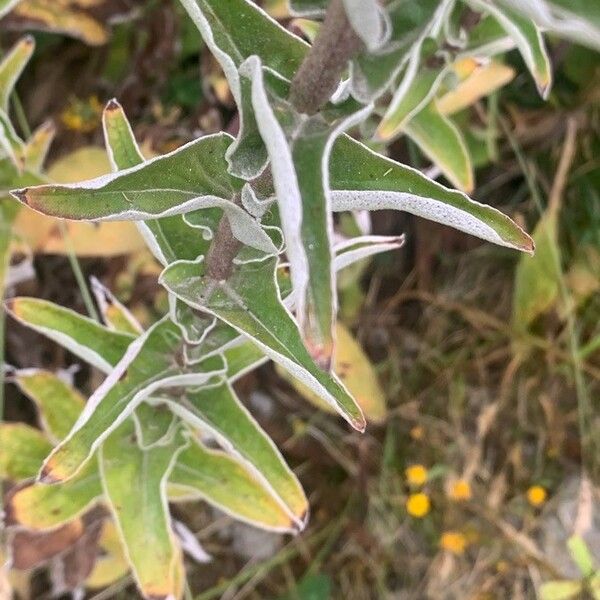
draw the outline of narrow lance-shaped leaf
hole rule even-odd
[[[223,370],[221,361],[217,359],[207,361],[188,371],[175,361],[182,352],[182,339],[178,328],[165,317],[131,344],[123,357],[110,374],[89,399],[84,410],[67,438],[58,445],[45,462],[40,477],[46,483],[65,480],[75,475],[111,432],[125,420],[143,400],[158,390],[183,385],[201,385]]]
[[[529,17],[545,30],[595,49],[600,49],[600,10],[597,3],[583,0],[502,0],[503,4]]]
[[[254,474],[275,497],[279,499],[300,530],[304,527],[308,510],[308,503],[300,484],[271,440],[241,403],[231,386],[227,382],[217,386],[209,387],[193,392],[188,392],[181,400],[169,402],[171,410],[197,427],[208,427],[227,451],[233,452],[249,466]]]
[[[28,528],[37,530],[54,529],[79,517],[102,499],[103,493],[96,461],[88,464],[77,476],[66,482],[56,485],[50,486],[37,482],[31,483],[11,494],[5,507],[8,522]]]
[[[444,175],[453,185],[466,192],[472,192],[474,187],[474,174],[470,156],[460,130],[454,125],[450,119],[439,112],[434,102],[432,102],[408,122],[405,128],[407,134],[433,163],[438,166]]]
[[[12,378],[24,394],[33,400],[38,410],[42,427],[53,441],[62,440],[69,432],[77,420],[85,404],[85,400],[77,390],[51,372],[37,369],[18,370]]]
[[[8,114],[10,97],[19,78],[30,59],[35,49],[35,39],[31,36],[26,36],[17,42],[4,58],[0,64],[0,108],[4,113]],[[3,8],[0,2],[0,16],[2,16]]]
[[[496,19],[514,41],[522,56],[524,61],[532,75],[541,96],[546,99],[550,91],[552,83],[552,69],[549,58],[539,26],[531,19],[505,6],[499,6],[495,3],[484,0],[469,0],[470,4],[476,9],[489,13]]]
[[[332,191],[332,205],[334,211],[394,209],[401,210],[444,224],[494,243],[531,253],[534,247],[532,239],[508,217],[496,209],[474,201],[461,192],[450,190],[428,178],[418,171],[398,163],[372,151],[362,144],[343,135],[334,145],[330,163],[330,179]]]
[[[198,494],[208,502],[234,518],[239,519],[257,527],[279,532],[296,532],[297,528],[289,515],[275,498],[236,460],[223,452],[208,449],[194,442],[181,453],[170,476],[170,482],[185,490],[189,490]]]
[[[64,33],[94,46],[105,44],[108,38],[108,32],[104,26],[89,13],[81,9],[86,6],[92,6],[98,4],[97,0],[86,0],[74,2],[55,1],[23,0],[14,5],[14,14],[40,30]]]
[[[290,105],[280,100],[273,99],[274,109],[265,89],[261,65],[257,57],[252,57],[243,64],[241,72],[252,80],[252,101],[258,125],[268,150],[279,209],[281,215],[297,306],[297,316],[303,336],[312,355],[323,368],[329,368],[333,351],[333,327],[337,310],[335,274],[331,267],[333,227],[329,186],[329,157],[334,141],[343,131],[364,118],[370,112],[371,106],[329,125],[319,116],[309,117],[297,115]]]
[[[112,331],[92,320],[73,311],[41,299],[20,297],[11,299],[5,303],[6,310],[11,316],[24,325],[33,329],[61,345],[74,354],[105,373],[109,373],[112,369],[121,359],[135,338],[132,336]]]
[[[205,205],[212,199],[222,200],[231,198],[239,186],[225,171],[224,153],[232,138],[223,132],[195,140],[169,153],[120,172],[99,177],[86,182],[72,184],[39,186],[18,191],[14,194],[32,208],[49,215],[76,220],[138,220],[184,213]],[[190,180],[189,172],[194,172],[194,178]]]
[[[250,338],[271,358],[288,370],[335,407],[342,416],[356,429],[363,430],[365,426],[364,417],[354,400],[335,377],[321,370],[312,360],[303,344],[296,322],[282,303],[276,281],[277,258],[268,257],[261,261],[245,262],[239,266],[227,282],[216,282],[204,276],[205,266],[201,257],[198,261],[181,261],[170,266],[161,274],[160,282],[171,292],[194,308],[214,315]]]
[[[180,431],[175,428],[168,443],[145,449],[140,448],[132,423],[128,421],[116,430],[103,444],[99,457],[104,490],[109,501],[109,506],[115,520],[138,586],[145,597],[158,599],[179,598],[181,592],[178,577],[181,568],[182,554],[172,531],[166,492],[167,481],[178,455],[187,443]]]
[[[495,60],[490,60],[477,68],[453,89],[448,91],[436,100],[437,107],[442,115],[452,115],[474,104],[479,100],[488,96],[510,82],[515,77],[515,69]]]
[[[56,127],[52,121],[46,121],[34,131],[31,137],[26,142],[23,151],[25,169],[35,174],[40,174],[47,156],[51,144],[54,139],[56,132]]]
[[[194,141],[172,152],[123,171],[77,184],[39,186],[12,192],[16,197],[34,209],[45,214],[76,220],[141,220],[172,216],[201,209],[217,208],[225,211],[232,225],[232,232],[243,243],[265,252],[278,252],[276,247],[257,221],[231,200],[242,183],[230,177],[225,170],[224,154],[232,139],[226,134],[215,134]],[[190,180],[190,172],[195,174]]]
[[[438,60],[434,60],[432,65],[421,64],[419,71],[409,84],[400,86],[396,92],[376,132],[376,138],[382,141],[389,141],[401,133],[406,124],[428,104],[436,94],[449,68],[444,60],[438,65]]]

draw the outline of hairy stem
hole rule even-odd
[[[218,281],[222,281],[228,279],[232,272],[234,259],[241,247],[241,243],[234,237],[231,228],[227,215],[223,213],[211,245],[207,254],[207,274],[210,278]],[[239,193],[234,200],[237,205],[241,202]]]
[[[332,0],[319,33],[292,82],[289,99],[293,106],[300,112],[307,114],[315,114],[330,98],[337,86],[349,60],[361,49],[362,43],[350,24],[346,15],[342,0]],[[207,275],[213,279],[221,281],[229,278],[233,268],[233,261],[241,246],[240,242],[233,237],[228,217],[224,214],[220,222],[207,256]],[[252,183],[254,187],[260,187],[266,178],[271,178],[268,169]],[[239,195],[234,201],[240,202]]]
[[[305,59],[293,79],[290,94],[290,101],[299,112],[310,114],[315,114],[329,99],[335,90],[346,67],[348,62],[362,47],[362,42],[350,24],[346,15],[342,0],[331,0],[325,19],[318,35]]]

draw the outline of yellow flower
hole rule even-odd
[[[422,518],[430,512],[431,506],[429,497],[423,493],[410,494],[406,502],[406,507],[408,514],[416,518]]]
[[[76,98],[71,98],[69,102],[69,106],[61,113],[61,119],[64,125],[69,129],[85,133],[89,133],[93,131],[100,125],[102,112],[102,105],[96,96],[91,96],[84,100]]]
[[[420,486],[424,484],[427,480],[428,476],[428,471],[423,465],[419,464],[415,464],[405,469],[405,476],[408,482],[412,486]]]
[[[411,438],[418,441],[423,439],[424,438],[424,434],[425,432],[423,427],[419,425],[416,426],[415,426],[410,430],[410,434]]]
[[[459,479],[451,483],[448,492],[448,494],[451,500],[457,501],[457,502],[470,500],[472,497],[472,491],[469,482],[463,479]]]
[[[537,485],[535,485],[530,487],[527,491],[527,499],[530,504],[534,507],[540,507],[545,501],[547,497],[547,493],[544,487]]]
[[[440,541],[440,547],[445,550],[457,555],[463,554],[468,544],[468,540],[462,533],[454,531],[447,531],[442,534]]]

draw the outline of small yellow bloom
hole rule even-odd
[[[451,483],[448,492],[448,494],[451,500],[457,501],[457,502],[470,500],[472,497],[472,491],[469,482],[463,479],[459,479]]]
[[[537,485],[535,485],[530,487],[527,491],[527,499],[530,504],[534,507],[540,507],[545,501],[547,497],[547,493],[544,487]]]
[[[424,484],[427,480],[428,476],[428,471],[423,465],[419,464],[415,464],[405,469],[405,476],[408,483],[412,486],[420,486]]]
[[[413,427],[410,431],[410,435],[413,440],[421,441],[424,437],[425,432],[423,427],[419,425]]]
[[[69,102],[69,106],[61,113],[61,119],[64,125],[69,129],[83,133],[89,133],[93,131],[100,125],[102,112],[102,105],[96,96],[91,96],[86,99],[71,98]]]
[[[416,493],[409,496],[406,502],[406,507],[408,514],[416,518],[422,518],[430,512],[431,504],[429,497],[423,493]]]
[[[457,555],[462,555],[468,545],[468,540],[462,533],[454,531],[447,531],[442,534],[440,541],[440,547],[445,550]]]

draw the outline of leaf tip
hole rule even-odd
[[[11,195],[20,202],[28,206],[29,206],[29,195],[28,197],[29,188],[21,188],[23,189],[11,190],[10,193]]]
[[[120,104],[116,99],[117,98],[111,98],[113,99],[109,100],[105,107],[105,113],[109,114],[118,111],[122,110],[122,108]]]
[[[308,523],[310,516],[310,508],[308,505],[303,513],[297,520],[296,525],[296,529],[297,533],[301,533],[306,527]]]
[[[350,423],[354,429],[355,429],[360,433],[364,433],[366,430],[366,422],[365,418],[361,413],[359,417],[352,417]]]
[[[38,476],[36,480],[40,483],[46,485],[51,485],[59,483],[63,480],[57,476],[51,464],[47,463],[42,466],[42,467]]]

